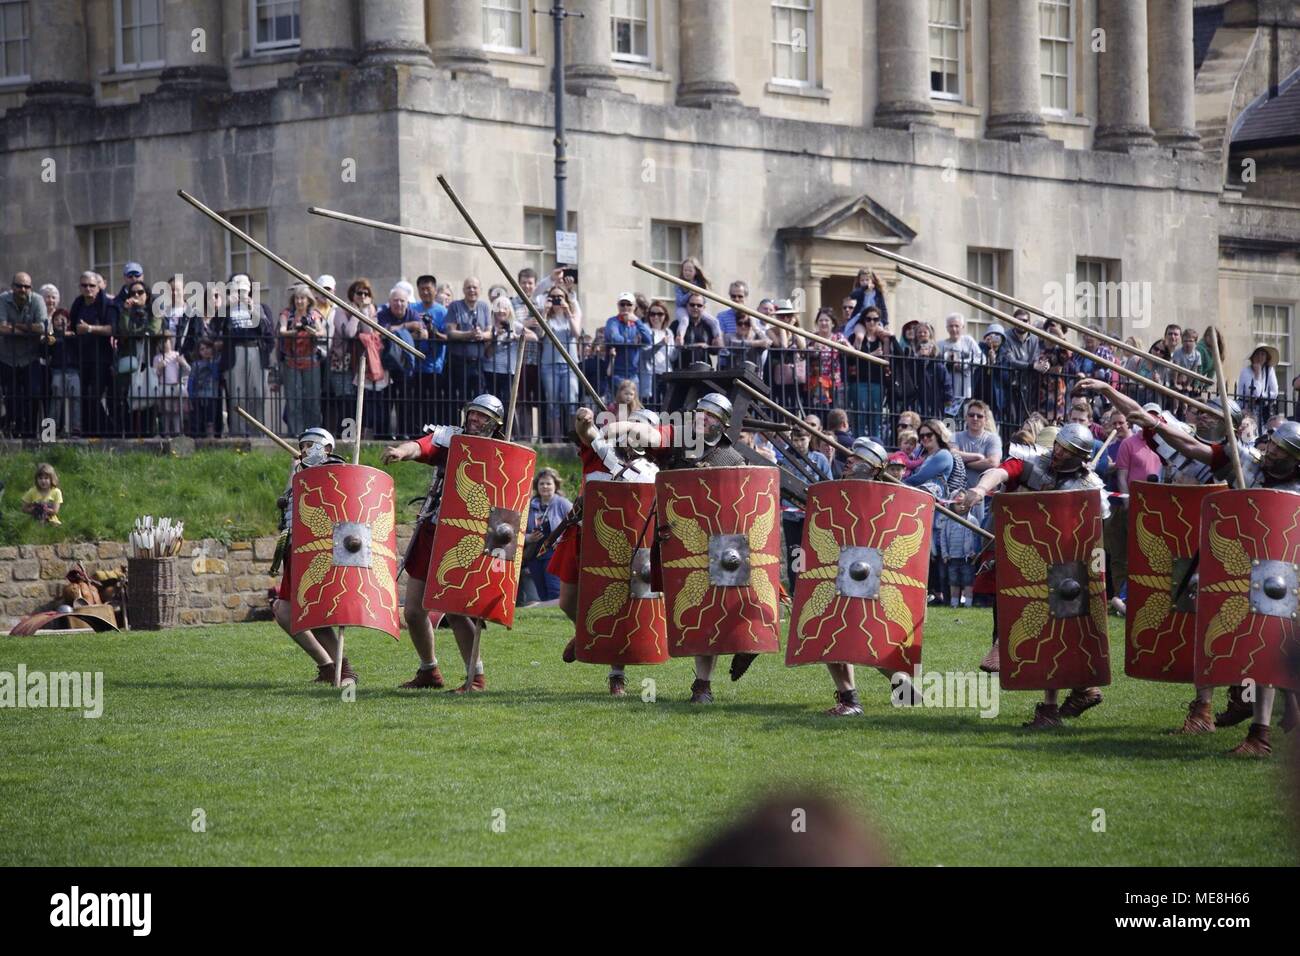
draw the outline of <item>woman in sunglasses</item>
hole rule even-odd
[[[662,396],[657,395],[658,376],[672,369],[678,353],[667,307],[659,300],[652,300],[648,305],[645,316],[651,331],[652,340],[650,346],[642,349],[638,355],[638,368],[639,390],[643,400],[653,405],[657,404]]]

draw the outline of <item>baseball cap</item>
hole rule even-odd
[[[1162,410],[1161,406],[1155,402],[1150,402],[1142,405],[1143,411],[1156,416],[1161,414]]]
[[[635,305],[636,301],[634,293],[629,292],[625,292],[620,294],[617,300],[618,303],[626,302]]]
[[[125,264],[123,271],[123,276],[128,277],[133,274],[141,276],[143,275],[143,268],[138,262],[129,262]]]
[[[905,467],[907,466],[908,462],[907,456],[900,450],[889,455],[887,459],[887,465],[901,465]]]
[[[317,284],[331,291],[336,290],[336,281],[334,276],[327,274],[323,274],[316,279]]]

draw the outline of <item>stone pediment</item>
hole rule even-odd
[[[900,246],[910,244],[916,237],[917,232],[866,194],[855,196],[838,198],[815,209],[796,223],[778,229],[777,236],[782,241],[826,240],[858,244],[871,243],[886,246]]]

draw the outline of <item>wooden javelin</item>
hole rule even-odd
[[[301,453],[271,429],[241,407],[236,406],[237,413],[249,423],[259,430],[267,437],[276,443],[297,459]]]
[[[1144,351],[1104,332],[1050,313],[1000,291],[898,254],[871,244],[865,244],[866,250],[897,263],[919,269],[937,277],[956,283],[1071,329],[1094,336],[1112,346],[1132,354],[1141,356],[1153,362],[1206,384],[1214,385],[1214,379],[1184,368],[1171,361]]]
[[[734,382],[752,398],[780,413],[808,434],[826,442],[836,449],[849,456],[853,455],[852,450],[841,444],[832,437],[822,433],[806,423],[797,415],[790,412],[743,381],[738,379]],[[993,534],[958,514],[936,501],[936,510],[970,530],[990,540],[994,538]],[[881,480],[901,484],[902,482],[890,475],[882,468],[879,474]]]
[[[637,260],[632,260],[632,266],[707,299],[727,305],[735,311],[760,321],[843,352],[856,359],[864,360],[886,367],[890,366],[888,360],[878,356],[861,352],[846,343],[838,342],[737,303],[731,302],[718,294],[688,282]]]
[[[508,270],[493,245],[486,237],[445,177],[439,173],[437,180],[453,204],[520,299],[578,380],[593,398],[598,408],[604,408],[604,400],[600,393],[583,374],[582,370],[537,308],[531,297],[524,293],[514,274]]]
[[[477,239],[432,232],[358,216],[315,206],[308,206],[308,213],[315,215],[423,239],[476,247],[480,245]],[[545,251],[542,245],[520,243],[498,242],[494,244],[498,249],[539,253]]]
[[[244,241],[247,245],[308,286],[320,297],[329,301],[420,360],[425,358],[422,352],[367,316],[350,303],[320,285],[306,273],[301,271],[260,243],[183,189],[178,189],[178,196],[224,229]]]
[[[1216,410],[1202,402],[1181,393],[1155,380],[1143,378],[1120,364],[1078,347],[1066,340],[964,294],[943,286],[932,279],[899,265],[899,274],[922,283],[966,304],[989,314],[1010,325],[1028,332],[1048,342],[1088,358],[1098,364],[1163,395],[1211,414],[1219,414]]]
[[[1225,425],[1225,443],[1228,447],[1237,488],[1242,489],[1246,488],[1240,453],[1237,441],[1237,432],[1232,419],[1230,401],[1227,393],[1226,382],[1219,346],[1219,335],[1216,328],[1211,327],[1212,334],[1207,336],[1210,340],[1210,350],[1214,361],[1219,395],[1222,407],[1221,412]]]

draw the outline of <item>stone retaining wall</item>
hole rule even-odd
[[[181,591],[179,618],[182,626],[229,623],[269,617],[268,589],[279,583],[268,574],[277,538],[270,536],[225,545],[213,538],[184,543],[179,568]],[[126,569],[126,548],[122,542],[108,541],[96,543],[9,546],[0,548],[0,633],[4,633],[27,614],[56,607],[70,567],[79,559],[91,575],[100,570]],[[405,553],[410,531],[399,532],[398,555]]]

